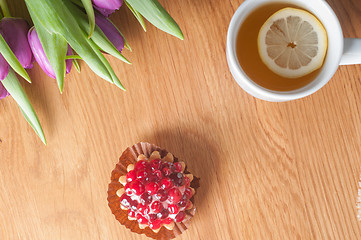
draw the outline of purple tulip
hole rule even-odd
[[[117,49],[120,53],[123,50],[124,46],[124,39],[118,30],[114,25],[113,23],[109,21],[106,17],[102,16],[101,14],[95,13],[95,21],[97,26],[102,30],[105,35],[113,44]]]
[[[107,17],[122,6],[123,2],[123,0],[92,0],[93,2],[93,6],[101,13],[105,16]]]
[[[9,96],[9,94],[2,84],[0,80],[0,100],[8,96]]]
[[[0,23],[0,33],[3,37],[23,67],[28,69],[33,67],[34,58],[27,39],[27,34],[29,27],[29,25],[26,20],[18,18],[3,18]],[[0,61],[0,80],[2,80],[7,76],[9,69],[9,65],[1,54]]]
[[[54,79],[56,78],[55,73],[45,53],[35,28],[33,27],[29,30],[28,35],[28,40],[33,54],[36,60],[44,72],[50,77]],[[72,66],[72,59],[67,59],[69,60],[65,60],[66,64],[66,73],[67,75],[70,71]],[[70,46],[68,44],[67,56],[72,55],[72,51]]]

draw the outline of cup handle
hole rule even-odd
[[[344,49],[340,64],[341,65],[346,65],[361,64],[361,39],[355,38],[345,38],[344,41]]]

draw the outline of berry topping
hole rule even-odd
[[[168,204],[168,209],[169,213],[173,214],[177,214],[179,211],[179,207],[177,205],[173,204],[169,205]]]
[[[130,171],[127,173],[126,180],[128,183],[131,182],[137,178],[136,173],[133,169],[132,171]]]
[[[157,217],[160,219],[164,219],[168,217],[169,213],[170,212],[166,209],[163,209],[162,211],[157,214]]]
[[[159,200],[162,201],[162,202],[167,200],[168,196],[168,194],[166,190],[162,189],[161,189],[156,193],[155,197]]]
[[[154,230],[159,229],[161,226],[162,221],[159,219],[158,219],[154,221],[149,224],[149,227]]]
[[[151,169],[153,170],[157,170],[161,169],[162,165],[162,163],[161,159],[153,159],[150,163]]]
[[[178,172],[179,173],[173,172],[175,173],[171,173],[169,177],[171,179],[172,179],[173,182],[175,186],[182,186],[184,183],[184,178],[183,174]]]
[[[134,167],[135,170],[146,169],[148,166],[149,165],[147,161],[143,160],[141,160],[137,162]]]
[[[179,189],[177,188],[171,188],[168,192],[168,199],[170,203],[177,203],[181,200],[182,196],[182,195]]]
[[[128,173],[120,177],[119,182],[125,185],[123,190],[119,193],[122,209],[127,209],[129,219],[137,219],[142,229],[146,226],[158,231],[165,224],[167,229],[172,229],[174,222],[182,222],[186,215],[185,211],[193,206],[190,200],[195,191],[190,186],[193,175],[182,173],[186,165],[182,162],[174,162],[173,158],[165,157],[159,159],[159,152],[157,154],[152,153],[153,160],[147,160],[146,156],[142,155],[137,163],[129,165],[127,168]]]
[[[149,194],[153,195],[157,192],[159,188],[158,184],[154,182],[151,182],[146,185],[146,190]]]
[[[149,205],[152,201],[152,197],[149,193],[145,192],[141,195],[140,199],[140,203],[144,205]]]
[[[182,212],[179,212],[175,218],[176,222],[182,222],[184,220],[185,216],[185,212],[184,211],[180,211]]]
[[[135,194],[139,196],[140,195],[143,193],[144,193],[145,189],[144,185],[138,180],[135,180],[130,183],[129,187],[134,193]]]
[[[173,186],[173,182],[169,179],[167,178],[165,178],[161,180],[160,183],[160,188],[164,189],[168,189],[172,187]]]
[[[150,208],[154,213],[158,213],[162,211],[163,207],[162,203],[158,201],[153,202],[150,206]]]

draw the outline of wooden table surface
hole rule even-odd
[[[55,81],[47,77],[37,65],[30,72],[33,84],[23,84],[39,116],[49,144],[44,146],[23,118],[14,101],[10,97],[0,101],[0,239],[65,239],[147,239],[131,232],[117,222],[107,206],[107,190],[111,172],[124,149],[140,141],[152,142],[167,149],[186,162],[193,173],[201,178],[201,187],[197,195],[198,210],[190,228],[179,239],[233,239],[361,239],[361,224],[357,219],[356,203],[361,161],[361,80],[361,66],[342,66],[328,84],[317,93],[301,100],[283,103],[271,103],[258,100],[245,93],[236,83],[229,72],[225,56],[227,27],[233,14],[243,0],[218,1],[212,0],[162,0],[161,2],[180,25],[185,35],[185,40],[181,41],[156,29],[149,24],[146,34],[129,11],[123,8],[111,17],[130,42],[134,52],[123,51],[134,65],[127,65],[111,57],[107,57],[127,89],[125,93],[95,75],[83,63],[81,75],[74,70],[66,77],[64,93],[60,95]],[[359,0],[328,0],[339,17],[346,37],[361,37],[361,4]],[[11,1],[10,11],[16,16],[23,16],[26,11],[22,0]]]

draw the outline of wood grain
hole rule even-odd
[[[123,52],[134,64],[129,66],[113,58],[108,58],[127,90],[123,92],[98,77],[83,63],[81,75],[74,70],[66,77],[64,93],[60,95],[55,81],[47,77],[37,65],[30,72],[33,82],[24,86],[41,120],[49,145],[44,147],[23,118],[14,101],[10,97],[0,101],[0,239],[52,240],[69,239],[148,239],[131,232],[116,221],[107,206],[107,187],[110,181],[110,174],[123,150],[139,141],[151,142],[163,147],[185,161],[191,171],[203,180],[197,196],[197,212],[189,229],[176,239],[361,239],[361,226],[357,219],[356,198],[361,166],[361,78],[361,66],[342,66],[328,84],[317,93],[302,100],[284,103],[268,103],[249,96],[234,81],[228,69],[225,56],[226,34],[230,19],[242,0],[219,1],[207,0],[162,0],[161,2],[179,24],[186,37],[184,41],[177,40],[147,24],[148,30],[145,34],[130,12],[123,8],[111,17],[132,45],[133,52]],[[340,19],[346,37],[361,37],[361,5],[359,0],[328,0]],[[13,16],[27,16],[23,0],[9,1]]]

